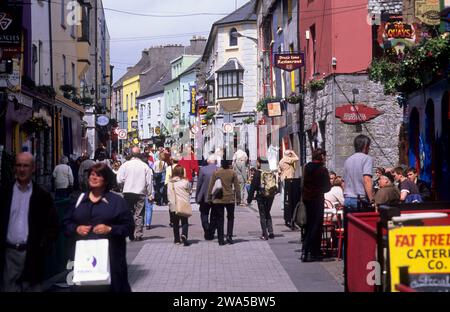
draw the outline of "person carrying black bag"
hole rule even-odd
[[[305,205],[307,219],[305,240],[303,246],[302,262],[322,261],[321,248],[321,242],[324,211],[324,193],[328,192],[331,188],[328,170],[324,166],[326,155],[326,151],[320,148],[313,151],[312,156],[312,161],[305,166],[303,190],[303,201]]]
[[[254,174],[250,185],[250,189],[248,193],[247,203],[250,205],[253,199],[256,191],[256,199],[258,207],[259,213],[262,232],[260,239],[264,240],[273,239],[274,237],[272,222],[272,219],[270,213],[274,198],[274,196],[264,196],[261,185],[261,179],[262,173],[261,169],[262,161],[259,157],[256,163],[257,169]]]

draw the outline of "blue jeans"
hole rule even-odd
[[[359,199],[355,198],[346,197],[344,201],[344,205],[346,212],[357,212],[358,210],[358,200]]]
[[[145,200],[145,225],[147,226],[151,225],[152,217],[153,203],[151,203],[148,199],[148,197],[146,197]]]

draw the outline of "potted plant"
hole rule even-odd
[[[36,87],[36,91],[48,97],[53,98],[55,97],[56,93],[53,87],[48,85],[41,85]]]
[[[76,98],[77,92],[77,88],[72,86],[72,85],[65,84],[60,86],[60,90],[63,91],[63,96],[68,99],[70,100],[74,100]]]
[[[207,120],[210,124],[215,115],[215,113],[211,111],[209,111],[206,113],[205,120]]]
[[[243,118],[243,123],[246,124],[253,124],[255,121],[256,120],[252,117],[248,117],[244,119]]]

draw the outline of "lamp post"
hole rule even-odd
[[[242,34],[236,31],[230,34],[232,35],[232,36],[237,38],[241,37],[246,38],[253,41],[257,44],[258,44],[258,39],[256,38],[250,37]]]

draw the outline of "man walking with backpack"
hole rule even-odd
[[[258,207],[262,232],[260,239],[265,240],[269,238],[273,239],[274,237],[271,214],[270,213],[274,198],[277,191],[276,182],[276,178],[274,173],[270,171],[261,171],[262,160],[258,158],[256,163],[257,169],[254,174],[251,182],[247,202],[250,205],[256,191],[256,199]]]

